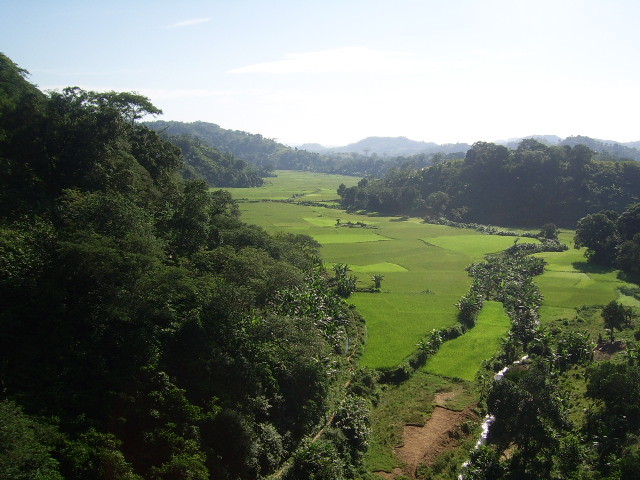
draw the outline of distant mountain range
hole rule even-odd
[[[385,156],[405,156],[423,153],[429,154],[439,152],[447,154],[451,153],[466,152],[471,146],[465,143],[447,144],[438,144],[431,142],[425,142],[412,140],[405,137],[369,137],[354,143],[340,147],[325,147],[319,144],[306,144],[298,146],[298,148],[319,153],[356,153],[368,155],[373,154]]]
[[[432,142],[417,141],[404,137],[369,137],[348,145],[329,148],[314,142],[295,146],[288,146],[260,135],[234,130],[227,130],[215,124],[204,122],[153,121],[143,123],[149,127],[173,136],[188,135],[197,137],[210,146],[222,152],[228,152],[246,161],[264,168],[288,169],[297,168],[305,169],[310,168],[316,169],[324,162],[323,168],[335,167],[334,163],[346,157],[359,156],[359,160],[367,162],[374,158],[385,162],[394,157],[399,158],[422,154],[429,155],[437,153],[461,159],[472,146],[466,143],[440,144]],[[554,135],[530,135],[530,136],[499,140],[492,142],[515,149],[524,138],[533,138],[548,146],[561,145],[574,146],[581,143],[598,153],[596,158],[603,160],[629,160],[640,161],[640,141],[624,143],[615,141],[594,139],[586,136],[573,136],[564,138]],[[374,172],[358,167],[361,174],[373,174]]]
[[[466,143],[444,144],[411,140],[406,137],[370,137],[344,146],[332,147],[326,147],[316,143],[301,144],[297,148],[323,154],[340,152],[382,156],[405,156],[418,154],[445,153],[443,154],[464,153],[472,146]],[[573,136],[564,138],[554,135],[533,135],[529,136],[495,141],[493,143],[504,145],[514,150],[524,138],[533,138],[546,145],[563,145],[574,146],[578,144],[583,144],[598,153],[599,158],[617,160],[626,159],[640,161],[640,141],[623,143],[615,141],[595,139],[584,136]]]

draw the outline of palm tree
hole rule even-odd
[[[351,269],[350,268],[347,264],[338,263],[333,265],[333,269],[336,275],[336,278],[342,278],[346,277],[348,273]]]
[[[374,284],[374,288],[378,290],[381,288],[381,283],[385,276],[377,274],[376,275],[372,275],[371,278]]]

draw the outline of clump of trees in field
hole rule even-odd
[[[306,472],[318,457],[325,463],[334,462],[335,478],[352,478],[359,473],[361,452],[366,444],[366,407],[358,396],[339,402],[349,367],[347,357],[362,345],[360,318],[335,295],[318,257],[319,244],[306,235],[271,234],[241,221],[237,206],[226,191],[211,191],[205,180],[181,178],[186,152],[137,122],[142,115],[161,113],[145,97],[128,93],[101,93],[72,88],[45,94],[25,80],[26,73],[0,54],[0,391],[0,478],[257,479],[273,473],[294,456],[298,471]],[[332,434],[315,443],[309,440],[332,411],[336,411]]]
[[[579,220],[576,230],[574,242],[576,248],[586,247],[585,255],[590,262],[608,267],[616,266],[623,271],[635,275],[640,274],[640,203],[631,204],[620,214],[613,211],[607,210],[585,216]]]

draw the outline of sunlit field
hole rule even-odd
[[[483,360],[490,360],[500,347],[500,339],[510,330],[510,321],[500,302],[485,301],[479,316],[476,326],[465,334],[442,345],[438,352],[428,361],[424,369],[429,372],[447,377],[458,378],[465,380],[472,381],[475,377]]]
[[[575,314],[575,309],[583,306],[598,305],[604,305],[611,301],[616,300],[628,305],[638,306],[640,302],[632,297],[621,294],[619,290],[622,286],[633,287],[635,286],[618,278],[618,271],[608,268],[604,268],[588,264],[584,256],[584,249],[574,249],[572,240],[573,232],[566,232],[560,239],[571,247],[568,251],[560,252],[535,254],[544,258],[547,263],[544,274],[535,278],[544,298],[541,310],[542,323],[559,318],[572,318]]]
[[[252,200],[261,199],[284,200],[290,198],[294,195],[304,195],[304,200],[315,201],[331,201],[339,198],[336,192],[339,185],[343,183],[347,186],[354,186],[361,178],[356,177],[284,170],[276,171],[277,177],[268,177],[264,179],[264,186],[256,188],[240,188],[228,189],[233,191],[234,198]]]
[[[334,263],[347,263],[356,277],[359,289],[366,289],[372,284],[371,275],[383,275],[382,293],[356,292],[348,299],[366,319],[368,334],[367,346],[361,361],[363,365],[373,368],[394,367],[416,350],[417,342],[433,329],[443,328],[456,324],[456,301],[469,289],[470,279],[465,269],[472,262],[481,260],[485,254],[501,251],[513,244],[515,238],[483,235],[471,230],[422,223],[418,218],[400,221],[396,218],[349,214],[338,209],[273,202],[241,201],[240,206],[245,221],[261,225],[270,232],[283,231],[310,235],[322,244],[322,255],[329,271]],[[315,192],[328,199],[337,198],[335,191],[340,183],[351,185],[357,183],[358,178],[296,172],[278,172],[278,177],[270,180],[270,185],[257,189],[229,189],[235,198],[248,198],[247,190],[251,192],[252,199],[284,197],[300,194],[296,199],[302,201],[311,200],[304,192]],[[350,228],[344,225],[348,223],[365,223],[365,226]],[[314,187],[314,179],[322,186],[320,190]],[[535,240],[520,238],[521,242]],[[329,187],[334,177],[333,190]]]

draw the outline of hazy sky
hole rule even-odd
[[[255,0],[127,0],[0,0],[0,50],[30,73],[29,80],[44,90],[76,85],[91,90],[139,91],[165,112],[159,119],[214,122],[222,127],[258,133],[288,144],[314,142],[340,146],[368,136],[405,136],[415,140],[443,142],[494,140],[534,134],[581,135],[624,141],[640,140],[638,113],[640,109],[640,0]]]

